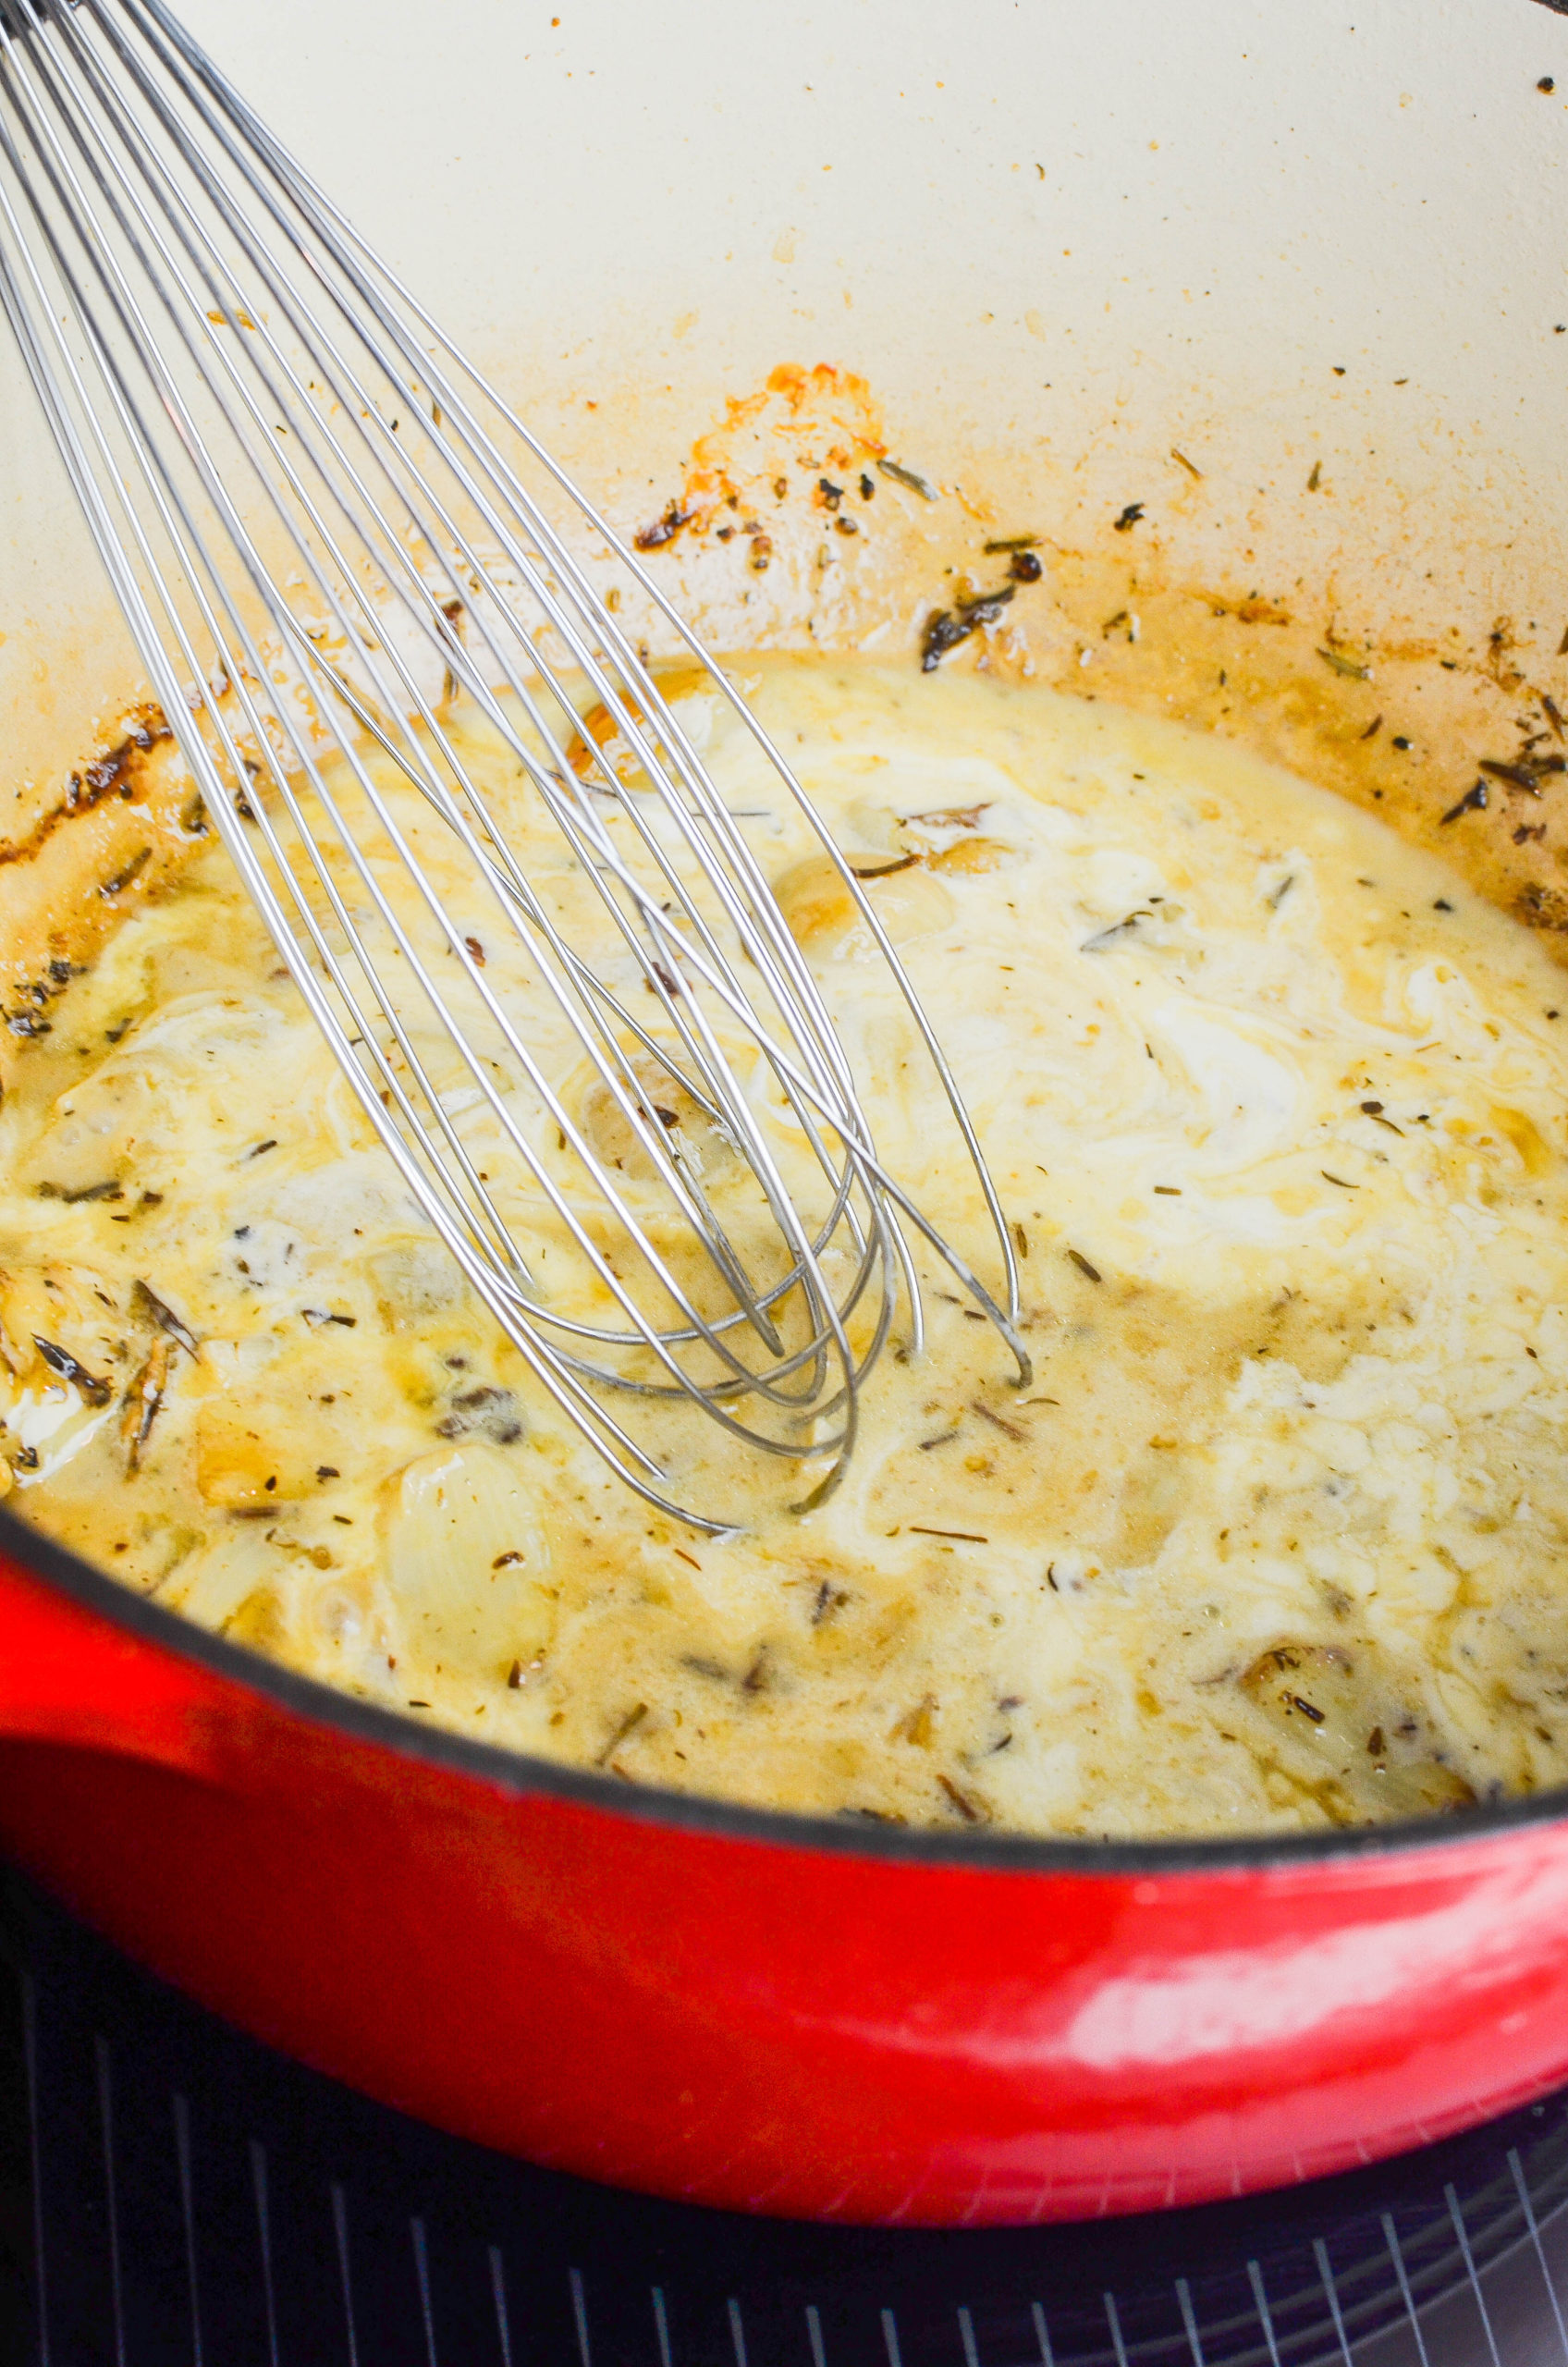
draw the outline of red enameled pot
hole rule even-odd
[[[1352,2165],[1453,2130],[1568,2079],[1568,1826],[1561,1796],[1402,1828],[1257,1842],[1103,1846],[876,1832],[660,1796],[517,1758],[344,1697],[192,1627],[0,1515],[0,1846],[137,1957],[246,2030],[393,2104],[484,2142],[601,2178],[736,2208],[869,2220],[999,2222],[1131,2211],[1262,2188]]]
[[[872,379],[890,453],[959,485],[999,486],[997,532],[1048,527],[1053,548],[1158,555],[1170,583],[1311,596],[1345,628],[1506,655],[1568,704],[1562,668],[1562,176],[1568,168],[1568,25],[1525,0],[1372,0],[1352,11],[1235,0],[1034,0],[770,8],[745,39],[721,0],[578,0],[563,18],[465,1],[191,1],[191,25],[475,352],[621,519],[655,516],[696,432],[784,359],[838,359]],[[1548,1795],[1412,1826],[1241,1841],[1104,1846],[815,1822],[655,1793],[508,1755],[322,1687],[186,1623],[0,1515],[0,1847],[134,1956],[246,2030],[414,2115],[544,2163],[716,2205],[874,2221],[1004,2221],[1144,2210],[1327,2173],[1444,2134],[1568,2079],[1568,1797]],[[18,370],[0,359],[0,707],[19,816],[112,708],[125,643]],[[742,573],[745,631],[779,632],[779,570]],[[781,444],[793,477],[820,462]]]

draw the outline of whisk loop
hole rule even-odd
[[[861,1392],[903,1303],[912,1350],[924,1341],[915,1235],[948,1266],[1006,1339],[1026,1383],[1012,1242],[954,1078],[875,909],[754,715],[639,561],[157,0],[0,0],[0,297],[152,684],[211,816],[291,975],[413,1200],[547,1392],[627,1484],[661,1509],[715,1534],[736,1521],[677,1502],[668,1472],[629,1425],[638,1398],[698,1406],[745,1449],[826,1466],[806,1504],[826,1497],[854,1450]],[[994,1297],[880,1160],[843,1044],[757,859],[629,626],[640,604],[750,733],[837,873],[900,990],[978,1182],[1006,1278]],[[569,863],[526,868],[475,768],[462,715],[498,739]]]

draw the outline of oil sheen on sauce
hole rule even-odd
[[[882,1359],[846,1486],[815,1514],[772,1509],[720,1544],[657,1517],[615,1484],[546,1403],[407,1203],[216,847],[125,926],[25,1059],[0,1118],[0,1436],[16,1510],[166,1604],[328,1681],[488,1740],[659,1784],[814,1813],[1096,1835],[1217,1833],[1381,1821],[1568,1780],[1568,987],[1534,938],[1367,817],[1231,745],[1045,690],[820,659],[753,658],[738,669],[753,705],[846,849],[891,865],[869,889],[943,1037],[1016,1233],[1035,1381],[1020,1392],[1002,1343],[929,1273],[927,1352]],[[701,685],[674,683],[683,718],[778,889],[850,1048],[885,1158],[977,1263],[986,1257],[973,1181],[931,1119],[889,979],[845,913],[754,746]],[[496,735],[459,708],[451,721],[531,868],[565,870]],[[727,1478],[718,1434],[684,1447],[709,1492]]]

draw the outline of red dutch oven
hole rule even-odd
[[[1224,1840],[1095,1844],[817,1821],[656,1792],[494,1749],[311,1682],[141,1599],[0,1511],[0,1848],[143,1964],[270,2044],[446,2129],[578,2173],[718,2206],[864,2221],[1023,2222],[1188,2203],[1340,2170],[1452,2132],[1568,2079],[1568,1792],[1395,1827]],[[856,350],[876,354],[911,441],[986,402],[1027,458],[1090,415],[1112,422],[1096,474],[1056,479],[1064,534],[1090,495],[1105,517],[1160,484],[1171,580],[1210,583],[1226,516],[1282,581],[1291,535],[1268,541],[1263,486],[1286,467],[1324,569],[1372,615],[1458,596],[1560,618],[1561,225],[1550,205],[1568,81],[1544,11],[1461,5],[1340,13],[1245,6],[794,11],[748,44],[717,6],[598,10],[551,38],[527,11],[411,7],[269,12],[203,3],[285,112],[354,181],[410,192],[394,225],[414,284],[444,287],[462,325],[513,312],[527,354],[565,348],[572,404],[614,371],[655,391],[677,376],[669,341],[698,317],[736,385],[807,301],[838,322],[857,270]],[[61,743],[67,702],[96,677],[86,577],[32,414],[0,387],[9,508],[0,546],[13,771]],[[451,210],[448,123],[486,158],[478,202]],[[1413,494],[1382,484],[1402,421]],[[541,189],[572,193],[531,246]]]
[[[247,2030],[396,2106],[480,2141],[593,2177],[727,2207],[866,2221],[1006,2222],[1144,2210],[1284,2183],[1375,2159],[1501,2111],[1568,2078],[1568,1807],[1561,1793],[1403,1827],[1250,1840],[1102,1845],[861,1829],[660,1794],[493,1749],[337,1693],[198,1629],[0,1515],[0,1847],[135,1956]]]

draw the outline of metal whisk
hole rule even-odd
[[[1011,1241],[956,1084],[873,906],[753,716],[638,561],[158,0],[0,0],[0,296],[153,689],[212,818],[286,964],[414,1202],[554,1401],[641,1496],[711,1533],[736,1521],[678,1502],[668,1471],[621,1418],[636,1397],[697,1405],[746,1448],[827,1466],[808,1503],[832,1488],[854,1447],[859,1393],[904,1301],[911,1347],[924,1337],[913,1233],[923,1236],[1005,1337],[1026,1380]],[[1007,1280],[995,1298],[881,1163],[843,1045],[760,865],[631,632],[626,597],[674,638],[757,741],[894,975],[979,1183]],[[591,932],[520,859],[452,718],[460,706],[499,742],[595,917]],[[568,1045],[624,1156],[538,1048],[548,1031]],[[509,987],[484,952],[501,936],[513,958]],[[695,1137],[726,1167],[719,1189]]]

